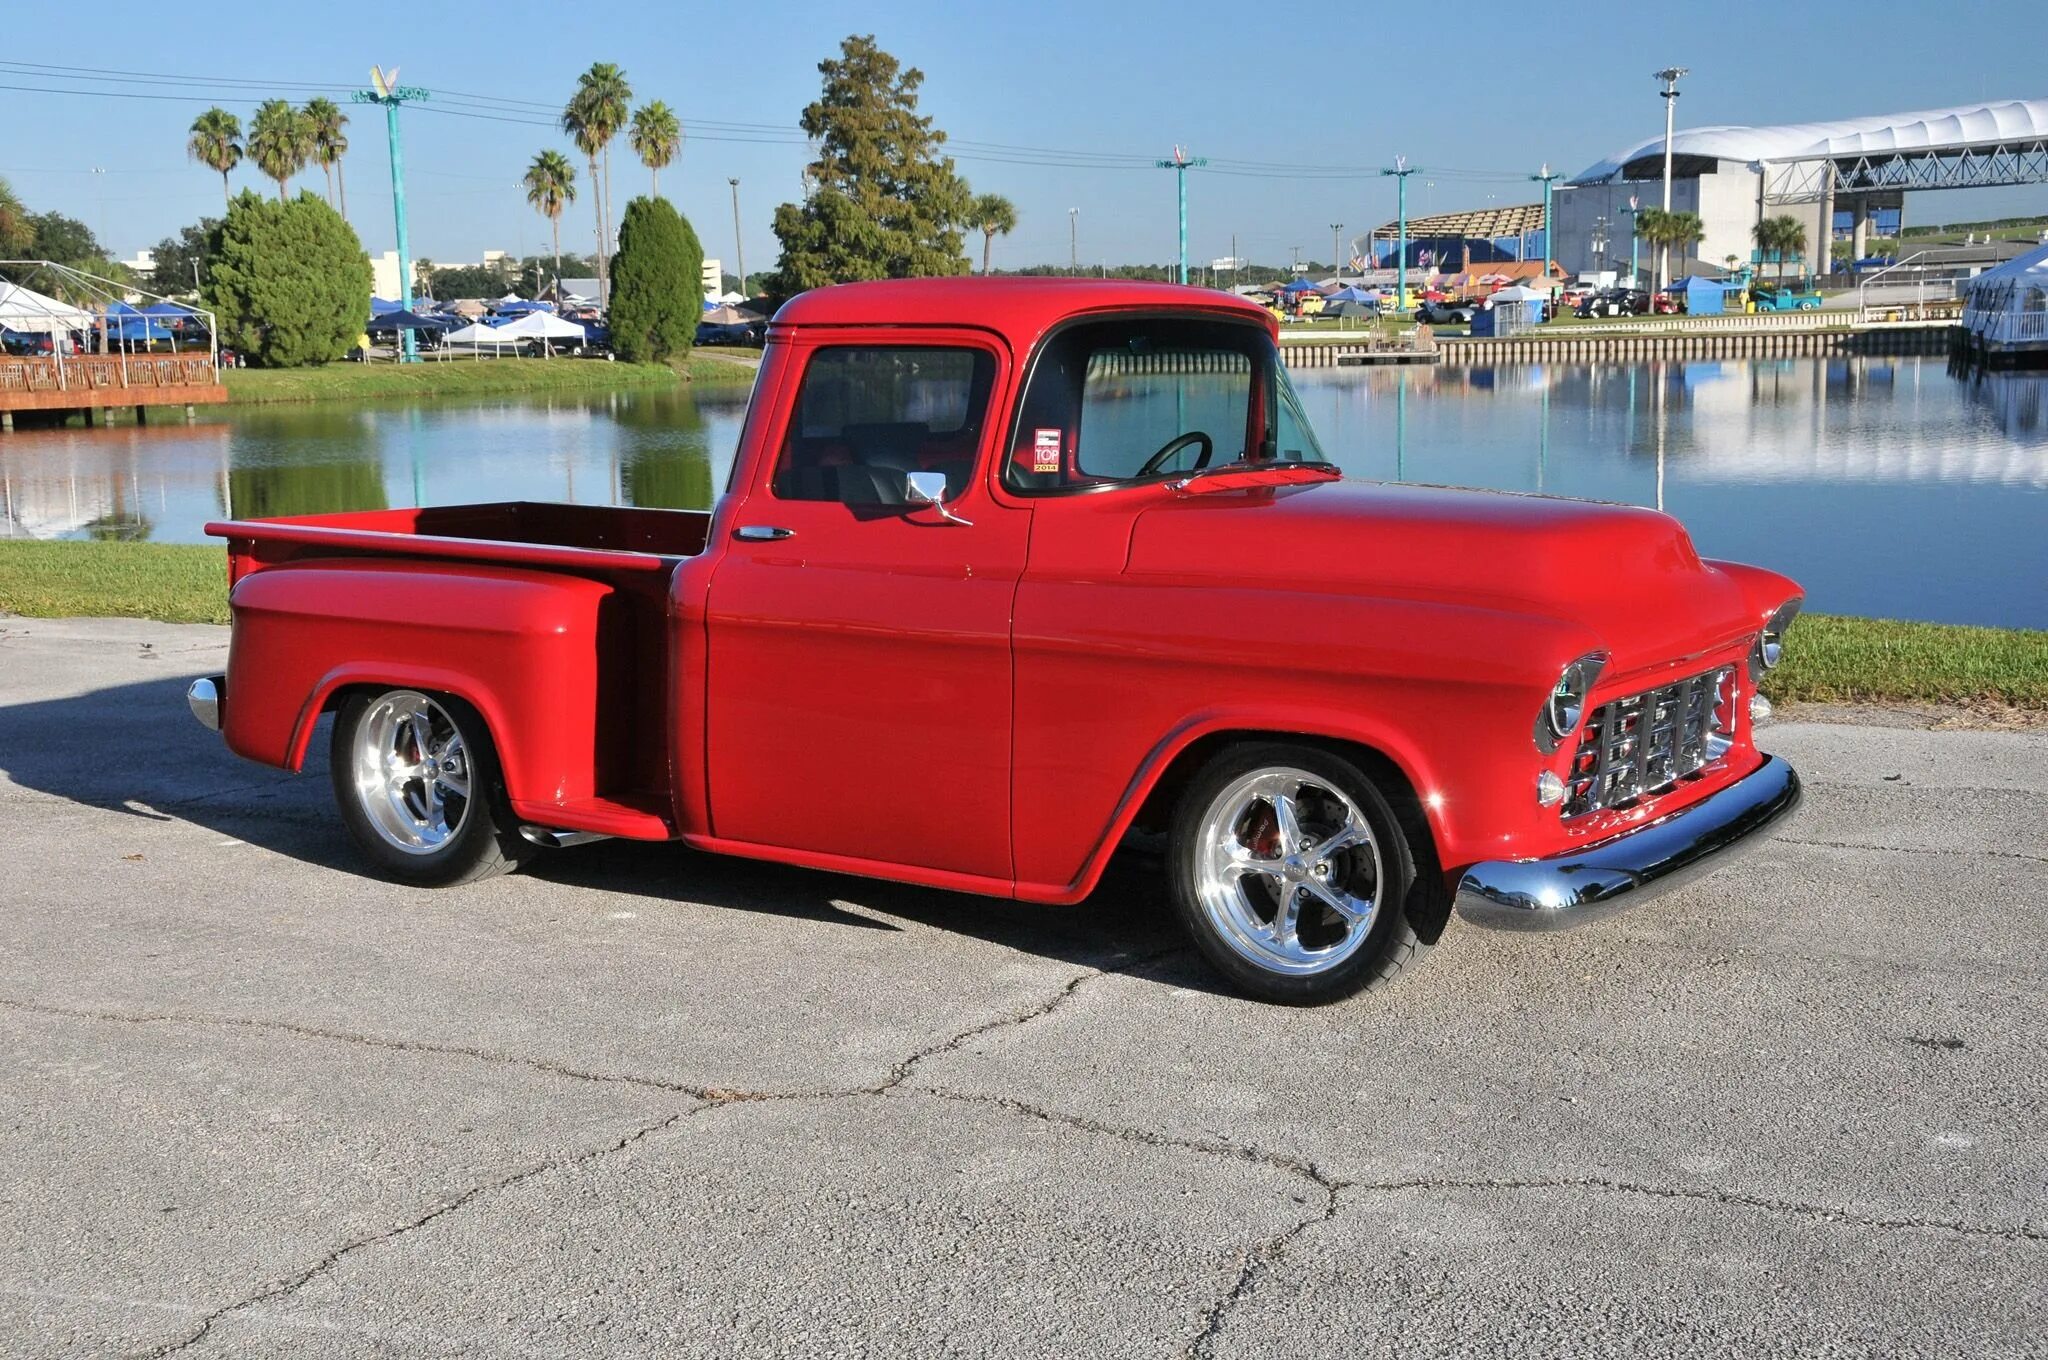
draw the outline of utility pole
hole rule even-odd
[[[399,112],[404,102],[430,99],[430,92],[422,88],[397,85],[398,66],[386,73],[377,65],[371,68],[372,91],[353,91],[351,102],[381,104],[386,110],[390,167],[392,183],[402,309],[410,313],[413,306],[413,283],[403,176],[402,147]],[[418,361],[416,333],[405,328],[401,333],[403,363]]]
[[[1291,245],[1290,249],[1292,258],[1291,263],[1290,273],[1297,275],[1301,273],[1300,254],[1300,245]]]
[[[1070,275],[1078,275],[1078,240],[1077,229],[1078,207],[1070,207],[1068,211],[1070,222]]]
[[[1398,195],[1397,295],[1394,309],[1397,315],[1407,311],[1407,240],[1406,179],[1418,169],[1410,166],[1404,156],[1396,156],[1394,168],[1380,170],[1383,176],[1397,177]]]
[[[736,264],[739,280],[738,290],[744,299],[751,296],[747,290],[747,277],[744,267],[743,241],[741,234],[738,189],[740,181],[736,176],[728,180],[731,191],[735,236]]]
[[[1539,173],[1529,176],[1531,180],[1541,182],[1543,195],[1542,203],[1543,215],[1542,226],[1545,242],[1543,276],[1547,287],[1551,274],[1554,251],[1553,247],[1554,235],[1552,228],[1552,182],[1562,177],[1560,172],[1551,172],[1546,162]]]
[[[1662,201],[1663,212],[1671,212],[1673,171],[1673,142],[1676,100],[1679,96],[1677,81],[1688,73],[1686,68],[1672,66],[1654,73],[1651,77],[1664,85],[1659,96],[1665,101],[1666,123]],[[1667,243],[1660,249],[1659,290],[1669,287],[1669,248]]]
[[[1177,174],[1178,206],[1178,280],[1184,286],[1188,281],[1187,252],[1187,218],[1186,171],[1191,167],[1207,165],[1207,158],[1190,158],[1180,146],[1175,145],[1173,159],[1156,161],[1156,167],[1174,169]]]
[[[1335,263],[1336,279],[1341,285],[1343,274],[1343,262],[1342,258],[1340,236],[1343,224],[1339,223],[1334,223],[1329,225],[1333,233],[1333,259]]]
[[[1639,198],[1632,194],[1628,200],[1627,212],[1629,217],[1631,244],[1631,263],[1629,287],[1633,289],[1638,285],[1638,255],[1639,241],[1636,228],[1636,219],[1639,208]]]

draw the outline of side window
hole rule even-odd
[[[1076,489],[1226,465],[1269,455],[1273,344],[1262,328],[1238,322],[1162,318],[1083,323],[1052,338],[1037,357],[1020,404],[1016,434],[1003,467],[1007,486],[1020,491]]]
[[[984,428],[995,365],[988,351],[966,347],[842,346],[816,350],[806,366],[773,477],[773,493],[783,499],[839,502],[850,505],[905,505],[905,473],[933,470],[946,475],[948,501],[956,498],[969,484]]]

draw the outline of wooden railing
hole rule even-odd
[[[212,387],[220,381],[211,358],[203,354],[192,356],[139,355],[119,356],[88,355],[62,358],[0,358],[0,392],[44,392]]]

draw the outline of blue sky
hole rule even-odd
[[[1650,70],[1673,61],[1688,67],[1680,124],[1787,122],[2048,94],[2033,45],[2016,38],[2038,29],[2038,3],[1957,1],[1940,10],[1900,3],[1750,3],[1613,9],[1480,3],[1423,12],[1398,40],[1381,33],[1394,7],[1300,2],[1267,10],[1235,4],[1044,0],[1029,4],[653,4],[278,3],[178,10],[114,0],[85,44],[70,6],[12,6],[0,75],[0,88],[0,171],[32,205],[81,216],[122,256],[221,206],[217,178],[184,157],[186,126],[211,101],[244,114],[264,95],[309,96],[284,82],[365,84],[370,63],[400,64],[403,81],[445,93],[440,112],[407,113],[404,135],[414,254],[444,261],[473,260],[486,248],[545,250],[546,223],[525,206],[516,181],[535,150],[567,144],[543,122],[592,60],[620,62],[640,99],[662,98],[679,111],[691,135],[662,186],[732,269],[730,177],[738,175],[748,267],[773,263],[772,207],[797,196],[805,153],[794,120],[817,88],[816,62],[850,32],[865,32],[926,75],[922,107],[961,145],[959,166],[977,188],[1007,193],[1020,207],[1019,231],[997,245],[998,264],[1065,261],[1074,207],[1083,262],[1170,259],[1174,249],[1173,175],[1104,161],[1169,155],[1175,143],[1236,167],[1190,173],[1190,258],[1240,253],[1268,262],[1330,254],[1331,222],[1351,233],[1393,216],[1392,184],[1370,172],[1398,154],[1443,173],[1411,179],[1411,213],[1534,200],[1526,175],[1544,163],[1570,174],[1661,124]],[[393,245],[385,140],[377,109],[352,108],[350,216],[373,253]],[[2048,187],[1916,196],[1908,220],[1949,220],[2048,209]],[[24,62],[207,78],[218,85],[67,81]],[[646,173],[621,145],[613,155],[614,200],[645,189]],[[564,247],[591,248],[587,197],[564,218]],[[542,106],[457,107],[456,91]],[[60,88],[173,98],[108,98],[50,92]]]

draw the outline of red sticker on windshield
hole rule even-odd
[[[1037,473],[1058,473],[1061,469],[1061,459],[1062,431],[1057,428],[1039,428],[1034,430],[1033,457],[1033,471]]]

